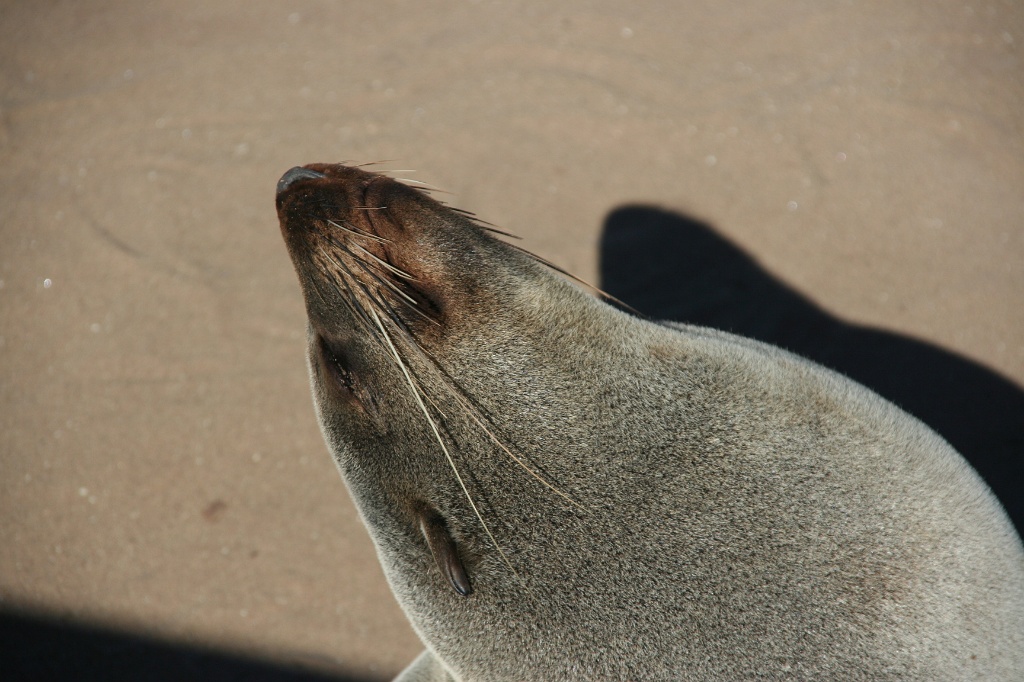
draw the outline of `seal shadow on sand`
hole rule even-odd
[[[215,648],[179,643],[108,626],[71,620],[60,615],[26,611],[15,608],[0,608],[0,679],[14,681],[44,681],[48,680],[178,682],[384,682],[378,676],[359,676],[336,672],[321,672],[308,665],[249,656]]]
[[[653,319],[687,323],[720,329],[782,347],[855,379],[927,424],[956,448],[986,480],[1008,513],[1018,532],[1024,534],[1024,417],[1024,391],[1009,380],[971,360],[931,344],[890,332],[843,322],[765,271],[751,256],[700,221],[653,206],[626,205],[609,212],[602,231],[600,261],[601,289]]]

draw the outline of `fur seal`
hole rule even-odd
[[[778,348],[710,329],[662,325],[622,312],[571,284],[544,263],[495,236],[487,225],[387,176],[339,165],[315,164],[285,172],[276,191],[282,233],[299,278],[308,314],[309,365],[314,403],[326,441],[374,542],[387,579],[427,650],[399,676],[400,680],[930,680],[1019,680],[1024,672],[1024,549],[997,501],[962,457],[924,425],[853,381]]]

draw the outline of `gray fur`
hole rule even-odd
[[[326,441],[369,530],[391,587],[427,649],[399,680],[859,680],[1020,680],[1024,674],[1024,549],[997,501],[966,462],[927,427],[863,387],[781,349],[713,330],[645,322],[598,301],[464,217],[391,180],[350,169],[319,165],[283,178],[277,206],[310,316],[310,362],[314,399]],[[424,290],[441,311],[430,324],[385,287],[369,284],[411,332],[407,337],[394,322],[383,322],[403,364],[357,312],[375,305],[351,286],[359,269],[331,238],[356,243],[417,278],[392,282]],[[441,516],[474,591],[463,597],[444,578],[417,521],[424,508]],[[324,336],[345,360],[340,389],[319,344]],[[401,367],[411,375],[446,447],[442,448]],[[481,515],[476,515],[444,453],[447,449]],[[326,219],[389,240],[385,243],[333,228]],[[516,463],[509,453],[521,458],[557,492]]]

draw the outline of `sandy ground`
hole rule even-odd
[[[278,232],[272,197],[278,176],[293,165],[318,161],[373,161],[452,192],[452,202],[524,237],[526,247],[658,316],[702,321],[781,343],[851,373],[922,416],[978,463],[1007,499],[1022,491],[1020,461],[1024,446],[1024,8],[1017,2],[668,2],[359,2],[232,0],[24,2],[0,1],[0,637],[5,679],[85,678],[136,679],[388,679],[421,649],[383,580],[370,543],[321,440],[309,397],[304,364],[304,315],[298,286]]]

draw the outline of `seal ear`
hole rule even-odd
[[[441,573],[448,581],[454,590],[462,596],[469,596],[473,591],[466,571],[458,554],[456,543],[450,534],[443,518],[436,512],[429,510],[419,512],[419,525],[422,533]]]

